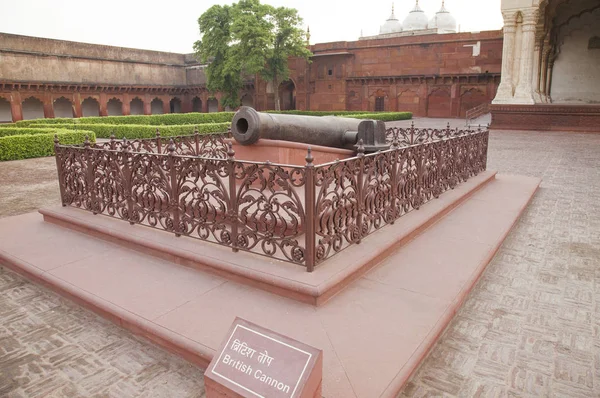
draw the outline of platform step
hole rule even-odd
[[[451,212],[398,249],[392,252],[371,271],[363,275],[319,307],[282,297],[216,275],[198,271],[43,221],[39,214],[34,213],[0,220],[0,264],[7,266],[95,311],[118,324],[201,366],[207,366],[236,315],[324,351],[323,395],[327,397],[394,397],[436,341],[501,244],[537,189],[540,179],[514,176],[497,176]],[[381,236],[369,245],[383,244],[385,236]],[[440,212],[449,207],[438,204]],[[173,242],[183,242],[173,236]],[[301,273],[315,277],[316,273]]]
[[[39,210],[45,221],[96,237],[163,259],[204,271],[237,282],[242,283],[303,302],[315,305],[321,305],[392,252],[465,200],[473,193],[494,179],[496,172],[486,171],[451,190],[402,217],[393,225],[386,226],[364,238],[361,244],[351,246],[321,264],[310,274],[305,267],[242,251],[235,253],[230,248],[188,237],[177,237],[171,233],[139,225],[131,225],[125,221],[69,207],[59,207]]]

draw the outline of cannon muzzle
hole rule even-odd
[[[328,116],[323,117],[279,114],[272,114],[259,112],[249,107],[241,107],[232,120],[231,132],[235,140],[242,145],[250,145],[262,138],[267,139],[280,140],[354,150],[359,140],[362,139],[366,152],[373,152],[390,148],[385,141],[385,125],[382,121],[366,120]]]

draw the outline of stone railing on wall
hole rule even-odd
[[[316,166],[309,147],[305,165],[299,166],[237,160],[231,144],[224,136],[190,136],[129,141],[111,140],[100,145],[65,146],[56,141],[55,148],[62,204],[118,218],[123,220],[230,247],[234,251],[245,251],[305,266],[309,272],[332,256],[430,200],[486,169],[488,130],[411,129],[389,129],[386,133],[392,148],[366,156],[361,142],[355,157]]]

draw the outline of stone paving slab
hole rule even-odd
[[[391,396],[396,393],[450,319],[493,255],[537,188],[540,180],[533,178],[499,176],[454,210],[468,213],[458,224],[450,213],[388,258],[374,273],[388,267],[387,277],[368,274],[351,285],[321,307],[315,307],[159,259],[42,221],[27,215],[0,220],[0,230],[13,232],[4,235],[0,255],[4,262],[106,314],[117,323],[137,331],[155,341],[164,341],[167,347],[189,355],[198,355],[201,363],[212,356],[235,317],[239,316],[324,350],[323,392],[326,397],[358,397]],[[423,242],[436,242],[436,253],[453,267],[444,279],[450,288],[445,296],[437,296],[428,290],[431,285],[440,283],[438,257],[421,257]],[[389,276],[402,269],[411,270],[420,269],[416,282],[409,287]],[[43,257],[27,251],[27,239],[31,236],[38,240],[38,249],[57,259],[51,268],[44,265]],[[521,204],[505,210],[503,206],[506,196]],[[385,230],[381,230],[364,239],[363,244],[367,245]],[[67,255],[70,246],[80,248],[73,254]],[[497,213],[492,219],[487,215],[491,208]],[[466,245],[456,251],[457,240]],[[420,211],[424,212],[431,203],[424,205]]]

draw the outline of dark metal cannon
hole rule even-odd
[[[267,139],[279,140],[355,150],[358,143],[361,138],[366,152],[374,152],[390,148],[385,139],[385,124],[381,121],[346,118],[327,116],[322,117],[263,113],[248,107],[241,107],[232,120],[231,132],[235,140],[242,145],[250,145],[262,138]]]

